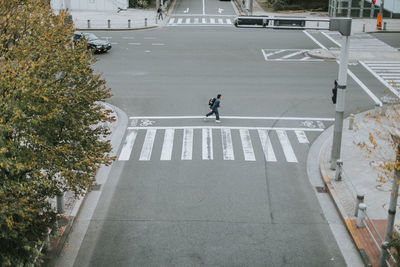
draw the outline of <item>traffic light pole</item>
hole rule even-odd
[[[341,151],[341,147],[343,124],[344,113],[345,101],[345,96],[347,80],[347,71],[349,54],[350,38],[350,30],[347,35],[342,34],[344,37],[340,55],[339,70],[337,92],[337,97],[335,117],[334,132],[332,148],[331,157],[331,163],[330,168],[335,171],[336,168],[336,160],[340,159]],[[351,30],[351,20],[348,26]]]

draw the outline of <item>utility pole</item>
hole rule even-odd
[[[400,159],[400,137],[396,135],[392,135],[392,138],[396,145],[396,164],[394,172],[394,178],[392,183],[392,187],[388,212],[388,217],[386,227],[385,240],[386,244],[391,241],[393,233],[394,222],[395,218],[397,204],[399,188],[400,176],[400,165],[399,167]],[[380,251],[379,263],[379,267],[383,267],[386,266],[386,262],[387,256],[386,249],[383,245]]]
[[[352,19],[350,18],[346,18],[342,19],[332,19],[330,28],[337,29],[342,34],[343,38],[343,43],[341,49],[339,67],[338,83],[337,90],[337,99],[335,117],[334,132],[332,148],[331,159],[331,164],[330,168],[335,171],[336,167],[336,161],[340,158],[341,150],[341,146],[343,126],[344,111],[345,101],[345,92],[347,81],[347,72],[349,53],[350,40]]]

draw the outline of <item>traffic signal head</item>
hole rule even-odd
[[[377,0],[372,0],[371,3],[375,5],[376,1]]]
[[[334,83],[334,88],[332,90],[332,100],[333,104],[336,104],[337,96],[337,91],[338,83],[336,79]]]

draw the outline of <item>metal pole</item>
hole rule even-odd
[[[111,28],[111,24],[110,20],[107,21],[108,25],[109,30]]]
[[[335,171],[336,165],[336,161],[340,158],[341,150],[341,143],[342,137],[343,123],[345,100],[345,92],[347,80],[347,71],[349,54],[350,38],[350,32],[349,36],[345,36],[343,44],[341,47],[340,61],[339,66],[339,74],[338,79],[336,111],[335,116],[334,132],[332,148],[331,159],[331,164],[330,168]],[[350,21],[350,30],[351,28],[351,19]]]
[[[337,0],[333,0],[333,17],[336,17],[337,15]]]
[[[249,0],[249,7],[250,15],[252,15],[253,11],[253,0]]]
[[[87,20],[88,29],[90,29],[90,20]]]
[[[64,211],[64,195],[62,192],[61,194],[56,196],[57,204],[57,213],[62,214]]]
[[[375,6],[371,3],[370,16],[370,18],[373,18]]]
[[[383,241],[380,250],[380,254],[379,258],[378,267],[387,267],[386,259],[388,258],[388,252],[387,250],[389,246],[389,243],[387,241]]]
[[[360,3],[360,12],[359,17],[362,18],[363,18],[364,8],[364,0],[361,0]]]
[[[347,129],[352,130],[353,130],[354,120],[354,114],[350,114],[349,119],[349,128]]]
[[[348,4],[347,17],[350,18],[351,17],[352,5],[352,0],[348,0]]]
[[[131,21],[132,20],[128,19],[128,28],[131,28]]]
[[[397,162],[394,173],[394,178],[392,183],[392,187],[388,212],[388,217],[386,227],[385,240],[386,242],[390,242],[392,238],[393,233],[393,229],[396,211],[397,202],[399,189],[400,175],[400,165],[399,167],[400,159],[400,137],[392,135],[392,137],[393,141],[397,144],[396,157],[396,162]],[[384,256],[381,249],[381,253],[380,258]],[[384,259],[386,260],[386,256]]]
[[[338,12],[336,13],[341,14],[342,14],[343,8],[343,4],[342,0],[337,0],[339,1],[338,4]]]
[[[359,205],[362,203],[364,203],[364,195],[362,194],[357,194],[356,204],[354,216],[357,217],[358,217]]]

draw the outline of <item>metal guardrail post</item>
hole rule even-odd
[[[389,243],[387,241],[383,241],[380,250],[380,254],[378,263],[378,267],[387,267],[386,260],[388,257],[388,251]]]
[[[350,114],[349,119],[349,128],[347,129],[352,130],[353,130],[354,118],[354,114]]]
[[[359,210],[357,218],[357,226],[358,228],[362,228],[365,227],[365,219],[366,215],[365,217],[366,208],[367,208],[366,204],[362,203],[360,203],[359,206]]]
[[[111,27],[111,21],[109,20],[107,20],[109,30]]]
[[[341,181],[342,179],[343,163],[344,162],[340,159],[339,158],[336,162],[337,167],[336,165],[335,180],[337,181]]]
[[[132,20],[128,19],[128,28],[131,28],[131,21]]]
[[[356,202],[355,213],[354,212],[355,217],[358,217],[359,205],[362,203],[364,203],[364,194],[357,194]]]
[[[387,23],[388,22],[384,22],[383,25],[383,30],[386,31]]]
[[[147,18],[144,19],[145,27],[147,27]]]
[[[57,204],[57,213],[62,214],[64,211],[64,193],[61,194],[56,196]]]
[[[90,24],[90,20],[88,18],[87,23],[88,28],[89,30],[91,25]]]
[[[363,24],[362,32],[365,32],[366,24]]]

